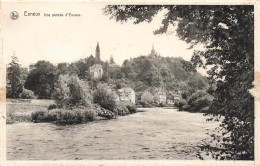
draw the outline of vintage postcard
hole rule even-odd
[[[48,1],[1,1],[1,83],[1,149],[0,153],[1,165],[251,165],[259,165],[259,87],[260,83],[259,34],[259,3],[255,1],[172,1],[145,1],[141,2],[105,1]]]

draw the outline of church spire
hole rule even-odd
[[[100,58],[100,53],[99,42],[97,42],[96,50],[95,55],[96,60],[98,61],[102,60]]]
[[[155,55],[156,53],[154,47],[154,43],[152,46],[151,55]]]

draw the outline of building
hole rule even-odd
[[[174,94],[170,92],[168,93],[167,94],[167,104],[174,104]]]
[[[181,101],[180,100],[180,96],[178,94],[174,94],[174,103]]]
[[[175,93],[170,92],[168,93],[167,94],[167,104],[173,104],[179,101],[180,100],[180,96],[179,95]]]
[[[123,89],[119,89],[118,92],[119,97],[120,101],[127,101],[131,102],[135,104],[135,93],[133,89],[131,88],[121,88]]]
[[[90,67],[90,73],[92,77],[97,79],[102,78],[103,74],[103,68],[101,64],[94,64],[94,65]]]
[[[164,91],[158,91],[155,95],[155,99],[158,104],[162,103],[165,104],[166,102],[166,92]]]

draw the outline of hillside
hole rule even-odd
[[[152,88],[163,88],[169,91],[177,92],[194,91],[208,88],[208,83],[206,78],[199,73],[195,69],[190,62],[186,61],[181,58],[166,57],[162,57],[157,54],[152,54],[152,53],[147,56],[141,56],[129,60],[125,60],[121,68],[122,78],[117,80],[121,86],[129,86],[133,88],[137,92],[141,92],[147,89]]]

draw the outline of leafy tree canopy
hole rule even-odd
[[[9,63],[7,70],[7,97],[10,98],[19,98],[23,90],[23,86],[21,82],[22,77],[21,74],[20,65],[18,59],[15,55],[14,56],[13,54],[11,63]]]
[[[29,74],[25,83],[25,88],[26,88],[33,91],[40,99],[50,99],[54,90],[54,84],[56,80],[56,69],[54,65],[49,62],[45,61],[38,61],[35,65],[36,68],[32,70]]]

